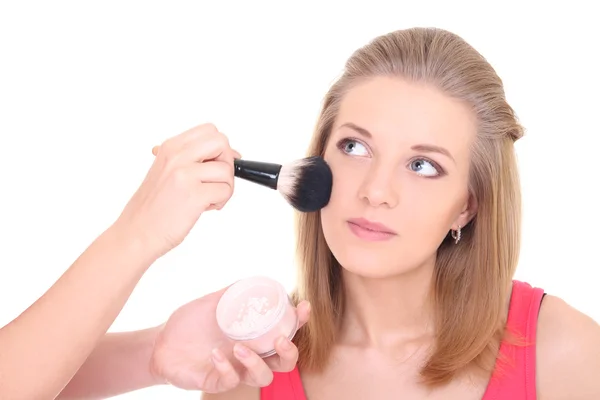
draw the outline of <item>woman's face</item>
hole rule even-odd
[[[333,189],[330,202],[321,212],[322,225],[326,240],[334,256],[346,270],[367,277],[383,277],[401,274],[433,259],[440,244],[449,231],[465,225],[473,215],[475,205],[469,200],[468,183],[471,145],[476,135],[476,122],[473,114],[465,104],[446,96],[433,87],[392,78],[378,77],[356,86],[344,97],[325,152],[325,158],[333,171]]]

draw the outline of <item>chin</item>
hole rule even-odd
[[[344,263],[340,263],[345,276],[352,275],[360,278],[377,280],[380,279],[388,279],[395,276],[401,275],[403,271],[392,270],[385,268],[380,267],[382,266],[370,268],[364,264],[360,265]]]
[[[408,265],[402,265],[398,246],[389,245],[390,248],[369,248],[358,245],[345,242],[338,237],[331,242],[328,241],[329,248],[335,258],[341,266],[344,271],[361,277],[367,278],[378,279],[391,277],[403,274],[411,269]]]
[[[344,274],[367,279],[387,279],[416,274],[420,275],[419,271],[425,264],[417,262],[408,262],[398,255],[401,252],[396,252],[397,256],[394,260],[390,260],[389,256],[378,255],[373,252],[366,252],[362,255],[351,252],[352,254],[345,253],[338,255],[332,251],[334,256],[340,265]]]

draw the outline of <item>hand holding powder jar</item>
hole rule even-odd
[[[242,343],[263,358],[275,354],[275,344],[281,336],[292,339],[298,328],[298,319],[296,311],[284,287],[276,281],[265,277],[253,277],[238,281],[228,288],[221,298],[217,306],[216,313],[217,322],[223,333],[231,339]]]

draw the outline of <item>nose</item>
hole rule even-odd
[[[367,202],[370,206],[375,207],[385,206],[392,208],[397,206],[399,199],[398,193],[394,176],[394,167],[382,165],[377,165],[374,162],[364,178],[359,190],[359,196],[361,200]]]

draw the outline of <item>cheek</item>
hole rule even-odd
[[[355,197],[355,182],[357,181],[346,173],[337,171],[332,167],[333,177],[333,182],[330,200],[327,206],[321,210],[324,215],[330,215],[348,208],[349,205]]]
[[[402,202],[403,214],[406,219],[407,225],[411,226],[413,232],[422,232],[426,234],[443,237],[459,215],[465,203],[463,191],[458,189],[456,184],[440,184],[440,182],[429,182],[425,185],[421,182],[418,188],[406,188]]]
[[[356,206],[356,202],[361,181],[364,177],[364,168],[354,165],[342,155],[333,155],[326,159],[332,171],[333,181],[332,190],[330,200],[327,206],[321,210],[321,217],[324,229],[330,230],[329,225],[354,216],[353,210]]]
[[[362,183],[368,174],[369,162],[367,159],[361,159],[347,156],[336,150],[332,152],[326,160],[329,164],[332,172],[333,180],[332,190],[330,204],[345,205],[350,204],[356,201]]]

